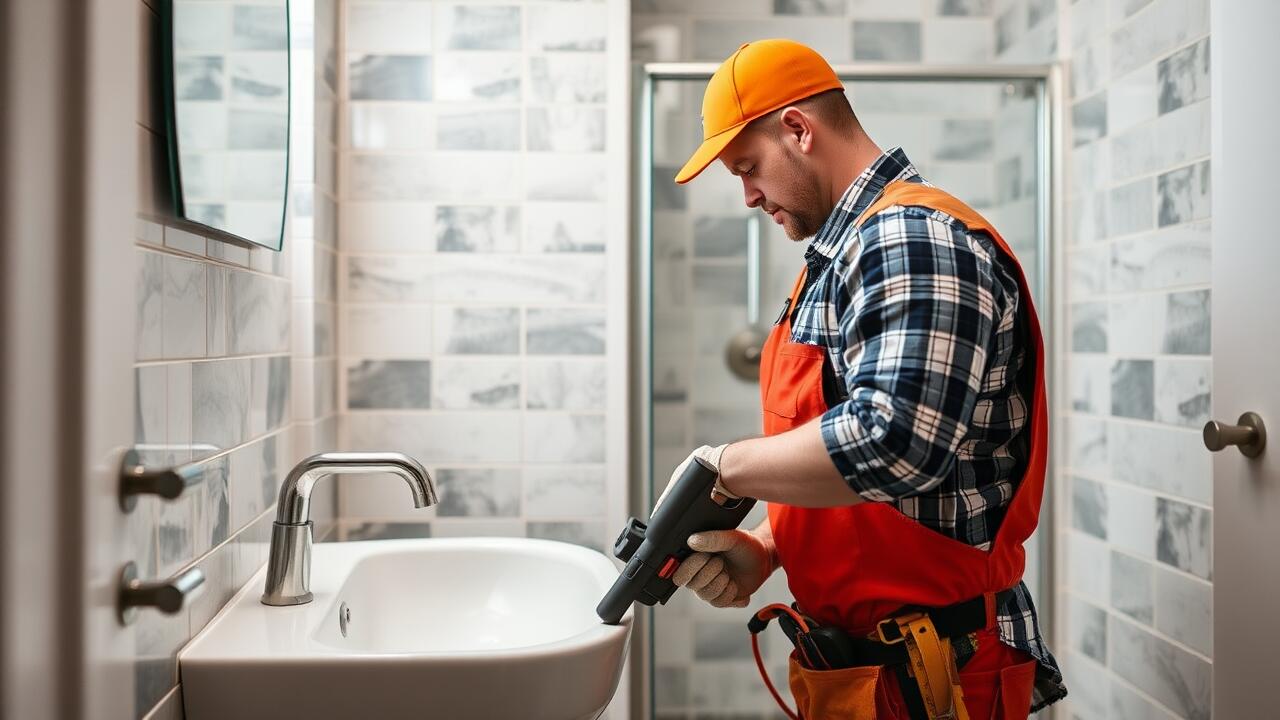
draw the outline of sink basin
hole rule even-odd
[[[310,573],[313,602],[293,607],[269,607],[258,602],[266,580],[264,567],[178,656],[185,708],[188,720],[235,718],[409,718],[566,720],[599,717],[616,691],[626,653],[632,619],[631,610],[616,627],[602,624],[594,607],[618,575],[615,563],[598,552],[567,543],[523,538],[444,538],[315,544]]]

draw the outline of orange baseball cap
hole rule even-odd
[[[751,121],[787,105],[825,91],[844,88],[835,72],[822,56],[807,46],[788,39],[766,39],[743,44],[713,74],[704,93],[702,109],[703,142],[676,176],[675,182],[683,184],[700,174]]]

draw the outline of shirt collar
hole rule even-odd
[[[875,200],[890,182],[918,178],[919,174],[901,147],[894,147],[880,156],[857,177],[846,190],[822,227],[810,243],[805,253],[806,261],[812,266],[819,256],[826,262],[834,257],[847,234],[846,230]]]

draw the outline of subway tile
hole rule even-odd
[[[419,539],[432,537],[432,523],[426,522],[369,522],[347,523],[342,523],[341,537],[348,541],[361,541],[399,539]]]
[[[387,473],[340,477],[335,478],[337,504],[342,508],[341,520],[367,520],[417,522],[432,521],[437,518],[438,505],[425,508],[414,508],[412,501],[412,495],[403,478]],[[429,468],[434,477],[437,471]],[[421,458],[424,462],[431,459]]]
[[[1203,660],[1147,632],[1127,621],[1111,616],[1109,631],[1110,666],[1115,673],[1183,717],[1198,720],[1208,720],[1211,709],[1211,666]]]
[[[142,609],[132,630],[134,641],[133,676],[134,706],[138,711],[139,716],[162,700],[178,683],[177,652],[190,638],[188,613],[182,612],[170,615],[147,609]]]
[[[923,54],[920,23],[907,21],[862,21],[854,20],[852,27],[853,59],[862,61],[921,62]]]
[[[545,413],[535,417],[529,415],[529,421],[524,424],[524,461],[532,463],[603,463],[605,459],[604,416],[595,414],[575,414]]]
[[[453,518],[445,518],[432,522],[432,532],[434,537],[526,537],[526,523],[520,519]]]
[[[442,101],[475,101],[518,102],[521,97],[521,56],[517,54],[479,53],[442,54],[438,59],[438,84],[436,99]]]
[[[1111,33],[1111,67],[1113,76],[1122,75],[1208,32],[1209,28],[1208,0],[1156,0],[1146,10]]]
[[[845,11],[845,0],[773,0],[773,12],[777,15],[828,16],[842,16]]]
[[[1113,136],[1111,143],[1111,168],[1113,180],[1120,181],[1136,176],[1156,172],[1209,154],[1209,102],[1199,102],[1165,114],[1150,122]]]
[[[194,493],[193,557],[198,557],[229,538],[230,531],[229,520],[230,505],[229,500],[229,459],[227,455],[205,464],[203,468],[203,479],[199,486],[188,491]]]
[[[582,522],[530,521],[527,525],[528,537],[552,540],[580,545],[598,551],[603,551],[608,545],[605,539],[605,528],[603,522]]]
[[[1112,236],[1126,235],[1152,229],[1154,222],[1155,194],[1153,181],[1149,178],[1145,178],[1110,190],[1108,200],[1108,234]]]
[[[1155,396],[1154,418],[1157,422],[1199,429],[1210,419],[1211,397],[1210,390],[1212,377],[1210,360],[1188,359],[1157,359],[1154,366]]]
[[[603,108],[589,107],[560,106],[553,107],[529,108],[527,119],[527,146],[530,151],[577,152],[601,152],[605,150],[605,112]]]
[[[1164,352],[1172,354],[1191,354],[1206,355],[1210,353],[1211,323],[1210,290],[1198,290],[1169,294],[1167,298],[1167,324],[1163,344]]]
[[[1166,498],[1156,498],[1156,512],[1158,527],[1156,550],[1157,559],[1161,562],[1181,570],[1194,574],[1207,580],[1211,579],[1212,545],[1211,511]]]
[[[225,263],[236,265],[242,267],[248,267],[250,262],[250,251],[248,247],[242,245],[210,239],[207,245],[208,257],[219,260]]]
[[[364,360],[346,367],[347,383],[347,408],[355,410],[382,409],[426,409],[431,407],[431,362],[424,360]]]
[[[540,467],[528,466],[523,469],[524,486],[524,514],[530,518],[562,518],[579,517],[596,518],[604,516],[606,511],[606,475],[603,467]]]
[[[1104,610],[1078,598],[1070,597],[1067,625],[1070,633],[1070,649],[1083,654],[1105,665],[1107,646],[1107,615]]]
[[[528,71],[527,102],[545,104],[602,103],[607,99],[607,85],[605,77],[606,56],[601,54],[586,53],[552,54],[528,57]]]
[[[232,30],[230,46],[232,50],[284,50],[288,48],[288,33],[287,10],[286,6],[247,6],[239,5],[232,8]]]
[[[582,154],[539,154],[526,156],[524,185],[525,197],[531,200],[570,201],[606,201],[608,186],[604,155],[597,153]]]
[[[991,61],[994,47],[994,25],[988,18],[928,18],[922,24],[923,43],[922,54],[924,63],[982,63]]]
[[[1208,503],[1212,502],[1212,457],[1203,450],[1199,432],[1187,429],[1116,422],[1110,424],[1108,431],[1108,444],[1112,449],[1110,460],[1110,475],[1113,480],[1128,483],[1161,493],[1186,498],[1197,502]]]
[[[438,41],[441,48],[452,50],[521,50],[521,8],[513,6],[470,6],[463,4],[438,5]]]
[[[1211,584],[1163,569],[1156,569],[1155,620],[1157,630],[1210,657],[1213,655],[1213,588]]]
[[[941,125],[941,131],[934,157],[938,160],[979,162],[991,160],[994,146],[994,130],[992,120],[984,118],[943,118]]]
[[[344,302],[426,303],[432,300],[434,287],[433,264],[430,258],[419,256],[398,257],[394,256],[367,256],[349,255],[346,259],[346,278]]]
[[[604,310],[571,308],[561,309],[529,309],[527,313],[527,353],[531,355],[579,355],[603,354],[606,350]]]
[[[1108,275],[1110,260],[1110,254],[1108,246],[1094,246],[1069,252],[1067,265],[1068,279],[1068,297],[1077,298],[1097,297],[1106,294],[1108,287]]]
[[[738,215],[726,217],[708,216],[695,216],[693,224],[693,244],[694,256],[700,258],[745,258],[747,254],[747,242],[750,219]]]
[[[1056,15],[1056,0],[1027,0],[1027,29],[1033,28],[1052,16]]]
[[[604,3],[590,4],[557,4],[532,6],[528,10],[528,18],[526,30],[531,49],[553,51],[606,51],[606,38],[608,26],[607,8]]]
[[[1208,354],[1210,341],[1210,301],[1208,289],[1157,295],[1143,295],[1112,302],[1110,310],[1114,342],[1112,352],[1123,354]]]
[[[1155,600],[1153,594],[1154,590],[1153,565],[1120,552],[1111,551],[1111,607],[1137,621],[1149,626],[1153,624]]]
[[[290,372],[289,368],[290,358],[286,356],[254,358],[251,360],[250,415],[250,437],[255,437],[275,430],[282,426],[288,418],[285,411],[288,406]]]
[[[190,631],[193,636],[205,628],[209,622],[231,599],[240,588],[239,584],[235,582],[237,578],[236,561],[238,557],[237,549],[233,543],[227,543],[201,560],[197,566],[205,575],[205,580],[199,592],[190,604]]]
[[[1078,353],[1091,352],[1106,352],[1108,348],[1108,329],[1107,304],[1098,302],[1078,303],[1070,305],[1071,329],[1071,350]]]
[[[228,334],[227,269],[210,263],[206,268],[208,287],[206,325],[206,351],[209,357],[219,357],[227,354],[228,346]]]
[[[424,55],[389,54],[385,55],[350,53],[348,57],[348,95],[351,100],[393,100],[428,101],[432,99],[432,57]]]
[[[1110,592],[1110,574],[1109,570],[1110,554],[1106,544],[1081,533],[1069,532],[1067,536],[1067,580],[1070,590],[1103,605],[1109,602]]]
[[[1151,701],[1122,680],[1112,676],[1110,680],[1110,717],[1128,720],[1175,720],[1175,716]]]
[[[192,427],[193,417],[192,404],[193,400],[192,365],[188,363],[172,363],[165,366],[167,378],[166,419],[166,441],[171,447],[167,464],[175,464],[184,463],[192,458]]]
[[[695,302],[699,304],[720,306],[725,305],[745,305],[747,300],[747,280],[745,265],[711,265],[695,264],[693,268],[693,297]]]
[[[608,232],[607,227],[606,206],[602,203],[559,203],[531,202],[524,205],[525,230],[524,247],[525,252],[580,252],[595,253],[604,252]]]
[[[1069,242],[1075,245],[1084,245],[1097,242],[1107,237],[1107,209],[1108,193],[1104,190],[1087,192],[1067,201],[1068,208],[1067,219],[1069,226]]]
[[[934,6],[938,15],[947,16],[989,16],[992,11],[992,0],[934,0]],[[858,0],[851,0],[851,9],[858,4]]]
[[[1095,720],[1107,718],[1108,698],[1107,687],[1110,676],[1105,667],[1083,655],[1072,652],[1067,652],[1062,655],[1061,667],[1070,695],[1069,703],[1072,720]]]
[[[198,487],[188,489],[184,494],[175,500],[159,503],[156,508],[156,569],[159,577],[168,577],[174,573],[195,557],[195,543],[194,539],[196,495],[200,491]]]
[[[349,102],[348,107],[348,127],[347,146],[355,149],[368,150],[427,150],[432,148],[436,130],[436,120],[429,106],[418,104],[366,102]]]
[[[521,159],[519,155],[502,153],[433,155],[428,163],[424,155],[370,154],[352,154],[344,155],[348,200],[391,201],[430,201],[479,203],[512,199],[516,190],[521,186]],[[509,180],[502,183],[492,182],[496,176]]]
[[[344,414],[341,418],[347,443],[352,450],[378,451],[393,447],[425,463],[437,466],[448,463],[511,463],[520,461],[521,413],[485,411],[411,414],[403,413],[388,414],[372,413]]]
[[[394,52],[425,52],[431,50],[432,27],[431,18],[432,5],[415,2],[378,3],[357,2],[347,5],[345,40],[347,50],[379,53]]]
[[[521,206],[453,206],[439,206],[435,211],[436,249],[441,252],[489,252],[512,253],[519,251]]]
[[[498,469],[442,469],[437,472],[436,479],[440,497],[437,513],[441,517],[515,517],[521,515],[521,485],[520,470],[513,468]]]
[[[1072,469],[1096,477],[1103,477],[1106,470],[1108,446],[1107,422],[1098,418],[1073,415],[1068,418],[1068,440],[1070,464]]]
[[[462,355],[485,354],[517,354],[520,349],[520,323],[519,310],[512,308],[483,308],[437,306],[434,310],[435,342],[434,346],[437,353]]]
[[[1210,80],[1209,67],[1210,59],[1208,37],[1158,62],[1157,73],[1160,88],[1158,110],[1163,114],[1208,97],[1210,92]]]
[[[1070,482],[1072,503],[1071,508],[1071,517],[1072,527],[1102,540],[1107,540],[1108,506],[1107,486],[1081,477],[1071,477]]]
[[[1150,420],[1154,418],[1154,368],[1152,360],[1116,360],[1112,367],[1111,415],[1132,418]]]
[[[1157,498],[1149,493],[1120,485],[1113,485],[1109,487],[1108,537],[1115,547],[1146,559],[1155,559],[1157,543],[1157,521],[1156,510]]]
[[[167,358],[204,357],[206,349],[206,337],[205,322],[207,290],[204,263],[188,260],[172,256],[163,256],[163,355]]]
[[[1068,375],[1071,389],[1071,409],[1078,412],[1100,415],[1110,414],[1111,406],[1111,379],[1110,374],[1111,364],[1104,355],[1070,354]]]
[[[343,308],[344,315],[341,336],[341,354],[348,356],[359,355],[375,357],[423,357],[431,352],[432,317],[430,308],[425,306],[380,305],[349,305]]]
[[[602,254],[581,254],[570,256],[531,256],[494,258],[459,253],[436,255],[434,265],[437,273],[435,298],[437,302],[462,304],[477,303],[605,303],[605,259]]]
[[[683,59],[721,62],[734,53],[746,38],[787,37],[809,46],[819,53],[831,64],[852,60],[848,26],[841,22],[815,22],[811,19],[794,17],[746,18],[731,17],[694,18],[692,22],[691,56]]]
[[[192,435],[194,444],[210,445],[218,449],[230,449],[247,439],[249,426],[250,364],[248,360],[228,359],[194,364],[192,368],[193,408],[193,420]]]
[[[234,354],[285,352],[289,350],[290,334],[289,329],[291,306],[288,281],[245,272],[234,271],[229,275],[227,290],[229,309],[229,351]]]
[[[715,446],[723,443],[760,435],[762,431],[760,414],[756,412],[745,412],[736,408],[694,408],[691,430],[692,446],[707,445]]]
[[[263,450],[264,440],[243,445],[232,452],[229,457],[226,490],[228,501],[228,526],[238,531],[251,523],[268,508],[268,504],[264,502],[262,488],[264,475],[268,470],[264,463]]]
[[[339,218],[343,249],[347,252],[384,252],[417,253],[430,251],[434,246],[434,234],[432,229],[433,205],[421,202],[344,202]]]
[[[162,365],[136,367],[134,372],[135,396],[134,423],[134,442],[144,447],[142,451],[144,463],[162,465],[167,461],[166,453],[163,447],[166,441],[167,374],[166,367]]]
[[[1120,133],[1157,116],[1159,86],[1155,64],[1148,64],[1112,81],[1108,88],[1108,125],[1113,133]]]
[[[519,361],[512,360],[443,359],[435,361],[432,407],[440,409],[514,409],[519,407],[521,390]]]
[[[1105,90],[1072,105],[1073,145],[1078,146],[1098,140],[1107,136],[1107,94]]]
[[[528,409],[547,410],[604,410],[606,406],[606,365],[602,360],[530,360],[526,362],[526,403]]]
[[[437,115],[437,147],[442,150],[475,151],[517,151],[521,149],[521,113],[519,109],[490,110],[442,111]]]
[[[1211,177],[1209,160],[1162,174],[1157,179],[1159,197],[1159,223],[1161,227],[1209,217],[1211,209],[1210,185]]]
[[[1118,240],[1111,245],[1111,286],[1113,291],[1153,290],[1183,285],[1208,284],[1211,279],[1210,223],[1204,222],[1186,226],[1174,227],[1135,237]]]
[[[1112,22],[1117,24],[1132,16],[1140,10],[1150,4],[1152,0],[1110,0]]]

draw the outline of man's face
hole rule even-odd
[[[797,150],[794,139],[756,127],[748,127],[733,140],[720,155],[721,160],[733,175],[739,177],[743,185],[745,204],[749,207],[758,207],[780,225],[791,240],[798,241],[815,235],[832,210],[823,199],[818,175],[808,157]]]

